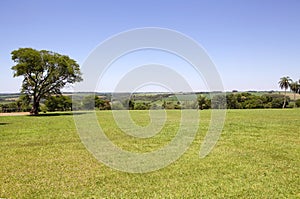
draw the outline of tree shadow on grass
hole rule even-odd
[[[49,116],[47,117],[51,116],[49,117],[54,116],[63,116],[78,115],[87,114],[87,112],[64,112],[66,113],[62,112],[54,112],[52,113],[43,113],[36,115],[29,115],[27,116],[34,117],[40,117]]]
[[[3,122],[5,123],[1,122],[0,123],[0,127],[2,125],[6,125],[11,124],[9,123]]]

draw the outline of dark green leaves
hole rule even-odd
[[[12,60],[17,64],[11,68],[14,72],[14,77],[19,76],[25,76],[22,85],[22,92],[30,96],[33,100],[33,104],[37,103],[38,105],[40,99],[53,94],[59,94],[61,89],[67,84],[71,84],[82,80],[79,66],[76,61],[72,59],[65,55],[61,55],[57,53],[45,50],[40,50],[40,51],[30,48],[21,48],[12,52]]]

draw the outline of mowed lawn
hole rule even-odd
[[[169,166],[154,172],[138,174],[127,173],[114,170],[99,162],[89,153],[81,142],[74,123],[73,116],[66,114],[57,114],[34,117],[30,116],[8,116],[0,117],[0,150],[1,154],[0,173],[0,198],[202,198],[300,198],[300,109],[278,110],[228,110],[222,135],[212,152],[204,159],[199,158],[199,151],[210,121],[210,111],[200,111],[201,119],[199,131],[193,143],[183,156]],[[173,110],[167,112],[168,119],[161,133],[152,138],[144,139],[131,138],[120,131],[114,122],[110,111],[101,111],[97,112],[100,124],[109,138],[125,150],[146,152],[162,147],[168,143],[175,135],[179,125],[180,111]],[[137,124],[146,125],[150,121],[146,111],[132,111],[131,115]]]

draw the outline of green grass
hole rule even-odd
[[[35,117],[29,116],[0,117],[0,149],[1,153],[0,176],[0,197],[5,198],[202,198],[300,198],[300,109],[288,109],[286,110],[228,110],[224,130],[216,146],[210,154],[204,159],[199,158],[199,149],[207,130],[210,119],[210,111],[201,111],[201,122],[199,131],[193,143],[181,158],[169,166],[157,171],[144,174],[132,174],[113,170],[94,159],[82,144],[76,131],[72,115],[60,115]],[[119,130],[113,121],[111,112],[107,111],[97,112],[100,123],[110,139],[114,141],[117,145],[127,150],[144,152],[154,150],[167,144],[174,135],[178,128],[180,112],[173,110],[168,112],[168,119],[162,132],[154,137],[142,140],[130,137]],[[135,122],[145,126],[150,121],[146,111],[132,111],[131,114]]]

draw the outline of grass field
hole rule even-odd
[[[1,153],[0,176],[0,198],[202,198],[300,198],[300,109],[295,109],[278,110],[228,110],[223,132],[216,146],[210,154],[204,159],[199,159],[199,149],[207,130],[210,119],[210,111],[201,111],[201,121],[199,131],[193,143],[183,156],[171,165],[160,170],[143,174],[131,174],[114,170],[100,163],[85,149],[76,131],[73,116],[66,114],[57,114],[34,117],[30,116],[8,116],[0,117],[0,149]],[[121,132],[113,121],[111,112],[107,111],[97,112],[99,122],[109,137],[119,146],[129,151],[145,151],[154,150],[170,141],[179,125],[180,111],[173,110],[167,112],[168,119],[162,133],[150,139],[140,140],[131,138]],[[131,115],[136,122],[145,125],[150,121],[146,111],[132,111]]]

